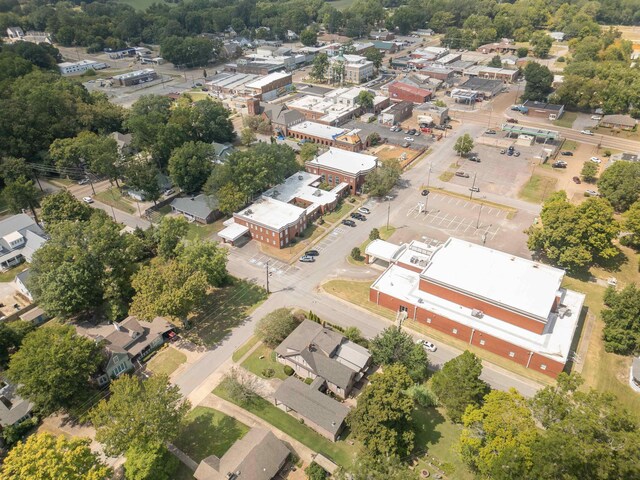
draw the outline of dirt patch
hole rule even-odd
[[[400,161],[402,168],[404,168],[415,160],[423,152],[407,148],[386,145],[379,148],[374,154],[381,160],[396,159]]]

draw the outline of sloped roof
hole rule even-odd
[[[195,197],[183,197],[174,199],[171,204],[172,207],[182,213],[198,218],[207,218],[218,206],[218,201],[213,197],[211,197],[201,194]]]

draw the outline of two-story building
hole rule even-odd
[[[25,261],[30,262],[34,253],[46,242],[47,238],[45,234],[38,224],[30,217],[25,214],[18,214],[1,221],[0,222],[0,270],[3,271],[13,267]]]
[[[324,182],[328,183],[329,186],[333,186],[343,183],[348,183],[350,194],[355,194],[361,191],[367,175],[377,167],[377,157],[359,153],[346,151],[341,149],[329,148],[326,152],[306,162],[305,167],[308,172],[321,176]]]

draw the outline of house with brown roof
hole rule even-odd
[[[599,126],[624,130],[632,130],[637,125],[637,121],[629,115],[617,115],[607,115],[603,116],[599,123]]]
[[[174,328],[164,317],[156,317],[150,323],[129,315],[124,321],[96,325],[86,322],[77,325],[76,329],[78,334],[91,339],[103,345],[105,353],[105,361],[102,367],[104,373],[95,380],[100,385],[104,385],[128,371],[134,368],[133,363],[138,362],[175,335]]]
[[[270,480],[276,477],[288,459],[290,452],[286,445],[281,441],[270,431],[264,428],[254,427],[243,437],[234,443],[228,451],[220,458],[214,455],[209,456],[202,460],[195,471],[194,476],[197,480]]]

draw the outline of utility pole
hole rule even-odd
[[[425,214],[428,215],[428,201],[430,193],[428,190],[430,183],[431,165],[429,165],[427,183],[427,189],[428,193],[426,197],[425,204]]]
[[[475,173],[474,176],[472,187],[470,189],[470,201],[472,198],[475,186],[475,184],[477,173]]]
[[[267,294],[270,294],[269,281],[269,275],[270,277],[269,270],[269,261],[267,261],[266,264],[266,290]]]
[[[476,228],[477,229],[479,228],[480,218],[481,212],[483,205],[481,202],[480,207],[477,221]]]
[[[390,199],[387,195],[388,209],[387,220],[386,227],[387,231],[389,230],[389,226],[390,208]]]

